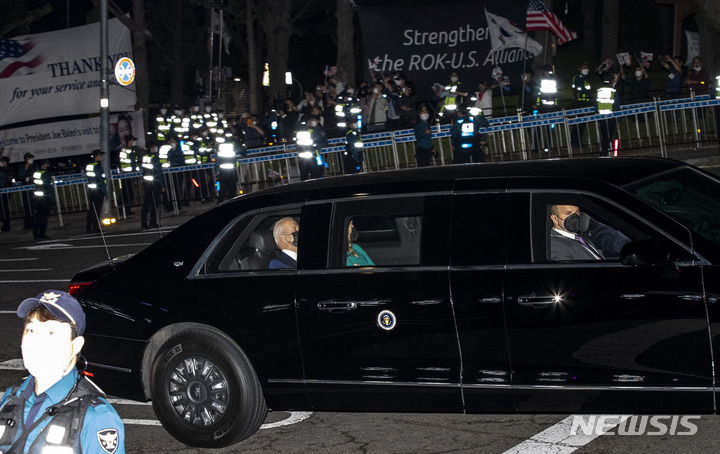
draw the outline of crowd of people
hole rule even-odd
[[[186,204],[191,200],[207,201],[216,197],[219,203],[238,194],[237,158],[246,154],[247,149],[286,143],[296,145],[301,179],[322,177],[327,164],[319,151],[328,145],[328,137],[345,137],[346,149],[342,154],[341,165],[344,174],[364,171],[362,134],[385,130],[414,129],[416,166],[430,166],[434,152],[431,128],[440,123],[450,123],[454,163],[481,162],[485,157],[486,134],[480,132],[498,110],[493,94],[498,90],[508,90],[509,80],[488,81],[480,80],[474,85],[464,85],[459,72],[452,69],[445,84],[435,84],[435,99],[418,101],[414,84],[401,72],[375,74],[374,78],[355,86],[333,75],[304,93],[299,103],[291,98],[284,99],[265,111],[226,117],[209,105],[194,104],[186,109],[181,106],[159,108],[144,147],[136,146],[137,138],[133,136],[131,118],[124,114],[118,116],[110,143],[112,169],[122,172],[142,171],[143,175],[141,197],[140,184],[129,179],[120,181],[119,204],[127,214],[133,214],[133,206],[142,198],[141,228],[157,227],[157,207],[174,210],[173,203]],[[593,70],[583,61],[577,72],[567,83],[572,95],[571,101],[558,99],[560,82],[552,66],[546,65],[535,71],[529,68],[523,73],[517,106],[525,116],[567,108],[593,107],[600,111],[613,111],[619,103],[637,103],[651,100],[651,78],[652,60],[633,61],[629,55],[621,65],[608,58]],[[24,162],[12,169],[6,156],[0,159],[0,187],[12,184],[36,184],[35,193],[21,193],[25,229],[32,229],[36,239],[47,238],[45,231],[54,196],[51,184],[52,170],[46,161],[35,163],[31,153],[25,153]],[[662,97],[667,98],[686,96],[690,90],[697,95],[709,94],[713,83],[699,56],[694,58],[690,67],[683,67],[679,56],[659,55],[656,60],[667,77]],[[87,232],[97,232],[100,207],[107,197],[107,189],[99,175],[103,175],[100,150],[94,150],[84,171],[91,181]],[[3,232],[10,229],[9,195],[3,193],[0,197],[0,218]],[[175,173],[170,179],[164,174],[167,167],[214,163],[192,172]],[[613,122],[601,122],[603,146],[608,147],[614,132]],[[572,147],[581,146],[586,123],[573,125]],[[610,89],[610,98],[601,100],[601,89]],[[540,137],[533,146],[549,141]]]

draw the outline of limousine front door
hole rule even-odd
[[[512,384],[519,411],[525,412],[603,412],[626,411],[655,412],[708,412],[713,410],[712,364],[701,272],[697,259],[684,243],[690,243],[687,231],[670,224],[659,226],[636,218],[635,213],[600,197],[579,194],[570,200],[565,193],[534,195],[531,204],[534,252],[533,263],[509,263],[505,281],[505,303],[513,377]],[[551,262],[545,252],[548,207],[552,200],[569,200],[564,203],[582,207],[583,212],[610,225],[622,223],[624,231],[632,242],[626,243],[624,251],[635,250],[640,258],[646,252],[671,259],[654,265],[625,265],[618,259]],[[652,246],[644,250],[643,243]]]

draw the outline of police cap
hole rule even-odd
[[[23,318],[34,308],[41,305],[45,306],[58,320],[76,325],[77,327],[78,335],[83,335],[85,327],[85,315],[82,308],[76,299],[64,291],[52,290],[47,290],[40,293],[35,297],[26,299],[18,306],[17,313],[18,317]]]

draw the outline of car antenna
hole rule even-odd
[[[105,249],[109,265],[113,268],[113,263],[106,240],[104,235],[103,224],[100,219],[96,208],[95,204],[91,204],[93,209],[101,236]]]

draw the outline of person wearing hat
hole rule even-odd
[[[0,230],[4,232],[10,231],[10,210],[8,194],[4,193],[0,195],[0,221],[2,221],[2,226]],[[10,186],[12,180],[10,177],[9,157],[3,155],[0,159],[0,188]]]
[[[487,137],[485,133],[480,133],[479,129],[488,127],[488,121],[483,116],[481,111],[475,116],[471,115],[465,106],[459,106],[457,110],[458,115],[451,128],[451,140],[453,148],[453,164],[463,164],[473,162],[484,162],[485,158],[483,148],[486,143]]]
[[[34,453],[51,452],[71,452],[117,454],[124,454],[124,427],[120,417],[99,388],[77,370],[76,365],[85,340],[83,336],[86,325],[85,315],[78,301],[66,292],[55,290],[46,290],[35,297],[26,299],[18,306],[17,315],[25,321],[21,344],[23,362],[30,375],[21,382],[7,389],[0,402],[0,452]]]
[[[34,156],[31,152],[26,152],[23,157],[24,161],[19,166],[16,173],[17,181],[24,186],[33,184],[33,175],[37,167],[34,161]],[[21,191],[21,197],[24,214],[24,223],[23,230],[29,230],[33,228],[33,217],[34,210],[32,192],[30,191]]]
[[[414,132],[416,141],[415,146],[416,147],[415,154],[417,167],[430,166],[434,146],[432,140],[432,132],[430,124],[430,111],[426,106],[420,107],[418,120],[414,128]]]
[[[99,232],[99,218],[102,212],[102,205],[107,196],[106,176],[101,162],[104,153],[100,149],[95,149],[91,154],[92,161],[86,165],[86,174],[88,181],[88,197],[89,205],[86,220],[86,233],[95,233]]]
[[[52,172],[49,171],[50,165],[50,161],[46,159],[41,162],[39,167],[33,174],[33,182],[35,186],[34,196],[35,200],[35,213],[33,225],[33,233],[35,239],[45,239],[49,237],[45,234],[51,209],[55,202],[55,198],[54,189],[52,183]]]
[[[345,174],[352,174],[361,172],[364,159],[363,144],[360,132],[358,129],[358,121],[356,116],[350,118],[348,121],[348,130],[346,134],[346,149],[343,153],[343,169]]]
[[[138,171],[138,161],[135,149],[137,138],[131,134],[124,137],[126,145],[122,147],[119,154],[120,168],[121,172],[126,173]],[[121,196],[126,215],[134,214],[132,211],[131,207],[135,194],[133,183],[134,179],[127,178],[125,179],[121,179]]]
[[[141,159],[143,175],[143,187],[144,193],[143,204],[141,210],[141,229],[155,228],[159,228],[158,221],[157,208],[162,201],[162,194],[166,192],[161,162],[158,153],[158,147],[155,142],[151,142]],[[148,214],[150,214],[150,222],[148,225]]]

